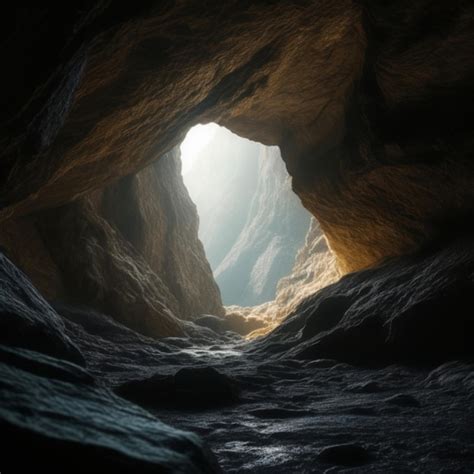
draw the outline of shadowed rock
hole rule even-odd
[[[206,327],[218,333],[223,333],[227,331],[232,331],[241,335],[245,335],[261,327],[265,326],[265,322],[252,316],[246,317],[242,315],[234,313],[227,313],[224,317],[220,317],[211,315],[203,315],[197,318],[194,323],[200,326]]]
[[[411,407],[418,408],[421,406],[419,401],[412,395],[408,394],[397,394],[385,399],[385,403],[398,406],[405,407]]]
[[[121,472],[136,470],[141,472],[198,473],[212,473],[220,471],[214,458],[197,436],[169,427],[139,408],[113,395],[110,391],[88,385],[69,383],[52,376],[52,371],[62,370],[64,374],[70,372],[68,377],[60,376],[72,383],[77,375],[71,367],[59,361],[48,367],[49,360],[43,359],[43,369],[34,374],[0,363],[1,384],[0,399],[0,423],[2,430],[2,463],[6,470],[28,470],[33,465],[56,472],[69,470],[73,462],[74,469],[83,471],[98,470]],[[17,451],[19,446],[27,447],[27,456],[18,456]]]
[[[127,382],[116,389],[116,393],[125,398],[145,406],[171,406],[183,408],[210,408],[233,403],[237,401],[239,391],[236,381],[210,367],[204,368],[182,368],[173,376],[165,376],[155,375],[147,379]]]
[[[66,334],[64,324],[61,318],[43,298],[23,273],[14,266],[4,255],[0,253],[0,343],[24,348],[39,351],[52,356],[82,364],[84,361],[82,355]]]
[[[348,466],[361,466],[371,461],[371,457],[367,449],[360,445],[347,443],[349,444],[344,444],[329,446],[324,448],[319,452],[317,457],[322,461],[333,464]]]
[[[306,359],[332,358],[350,363],[381,365],[397,361],[408,363],[433,363],[473,355],[474,320],[468,310],[474,288],[474,249],[471,239],[458,239],[442,249],[432,249],[420,254],[392,260],[374,269],[353,273],[344,277],[338,282],[323,289],[302,303],[299,307],[283,324],[267,337],[256,343],[256,349],[277,352],[285,352],[288,356]]]

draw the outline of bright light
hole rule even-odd
[[[209,124],[203,125],[199,124],[190,129],[180,146],[182,166],[182,175],[186,174],[191,168],[195,159],[199,153],[210,141],[221,127],[213,122]]]

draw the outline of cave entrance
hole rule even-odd
[[[200,221],[199,236],[221,293],[223,303],[229,310],[247,308],[265,304],[275,299],[280,280],[291,273],[298,250],[303,246],[311,221],[311,216],[291,189],[291,179],[287,172],[278,147],[265,145],[245,139],[214,123],[198,125],[190,129],[181,145],[182,176],[191,198],[196,205]]]

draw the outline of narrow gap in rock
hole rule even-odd
[[[280,319],[275,307],[283,305],[284,293],[293,283],[291,277],[300,270],[296,265],[298,251],[303,251],[307,239],[315,239],[310,215],[292,189],[291,181],[278,146],[267,146],[241,137],[215,123],[197,125],[190,129],[180,146],[183,180],[199,216],[199,236],[219,288],[226,313],[226,327],[242,334],[261,334],[265,328],[274,327]],[[214,329],[220,325],[211,314],[199,318],[200,322]],[[328,282],[328,275],[322,272],[318,275],[312,275],[313,283],[323,285]],[[330,260],[329,253],[323,242],[322,234],[317,232],[325,251],[319,253],[320,259]],[[331,260],[327,266],[330,271],[329,280],[336,274]]]

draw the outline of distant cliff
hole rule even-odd
[[[304,244],[310,221],[310,216],[291,189],[291,181],[288,175],[278,147],[266,147],[260,144],[242,139],[224,129],[202,149],[184,178],[191,197],[197,206],[200,218],[200,237],[220,288],[224,304],[246,306],[256,305],[275,299],[278,281],[291,272],[298,249]]]

